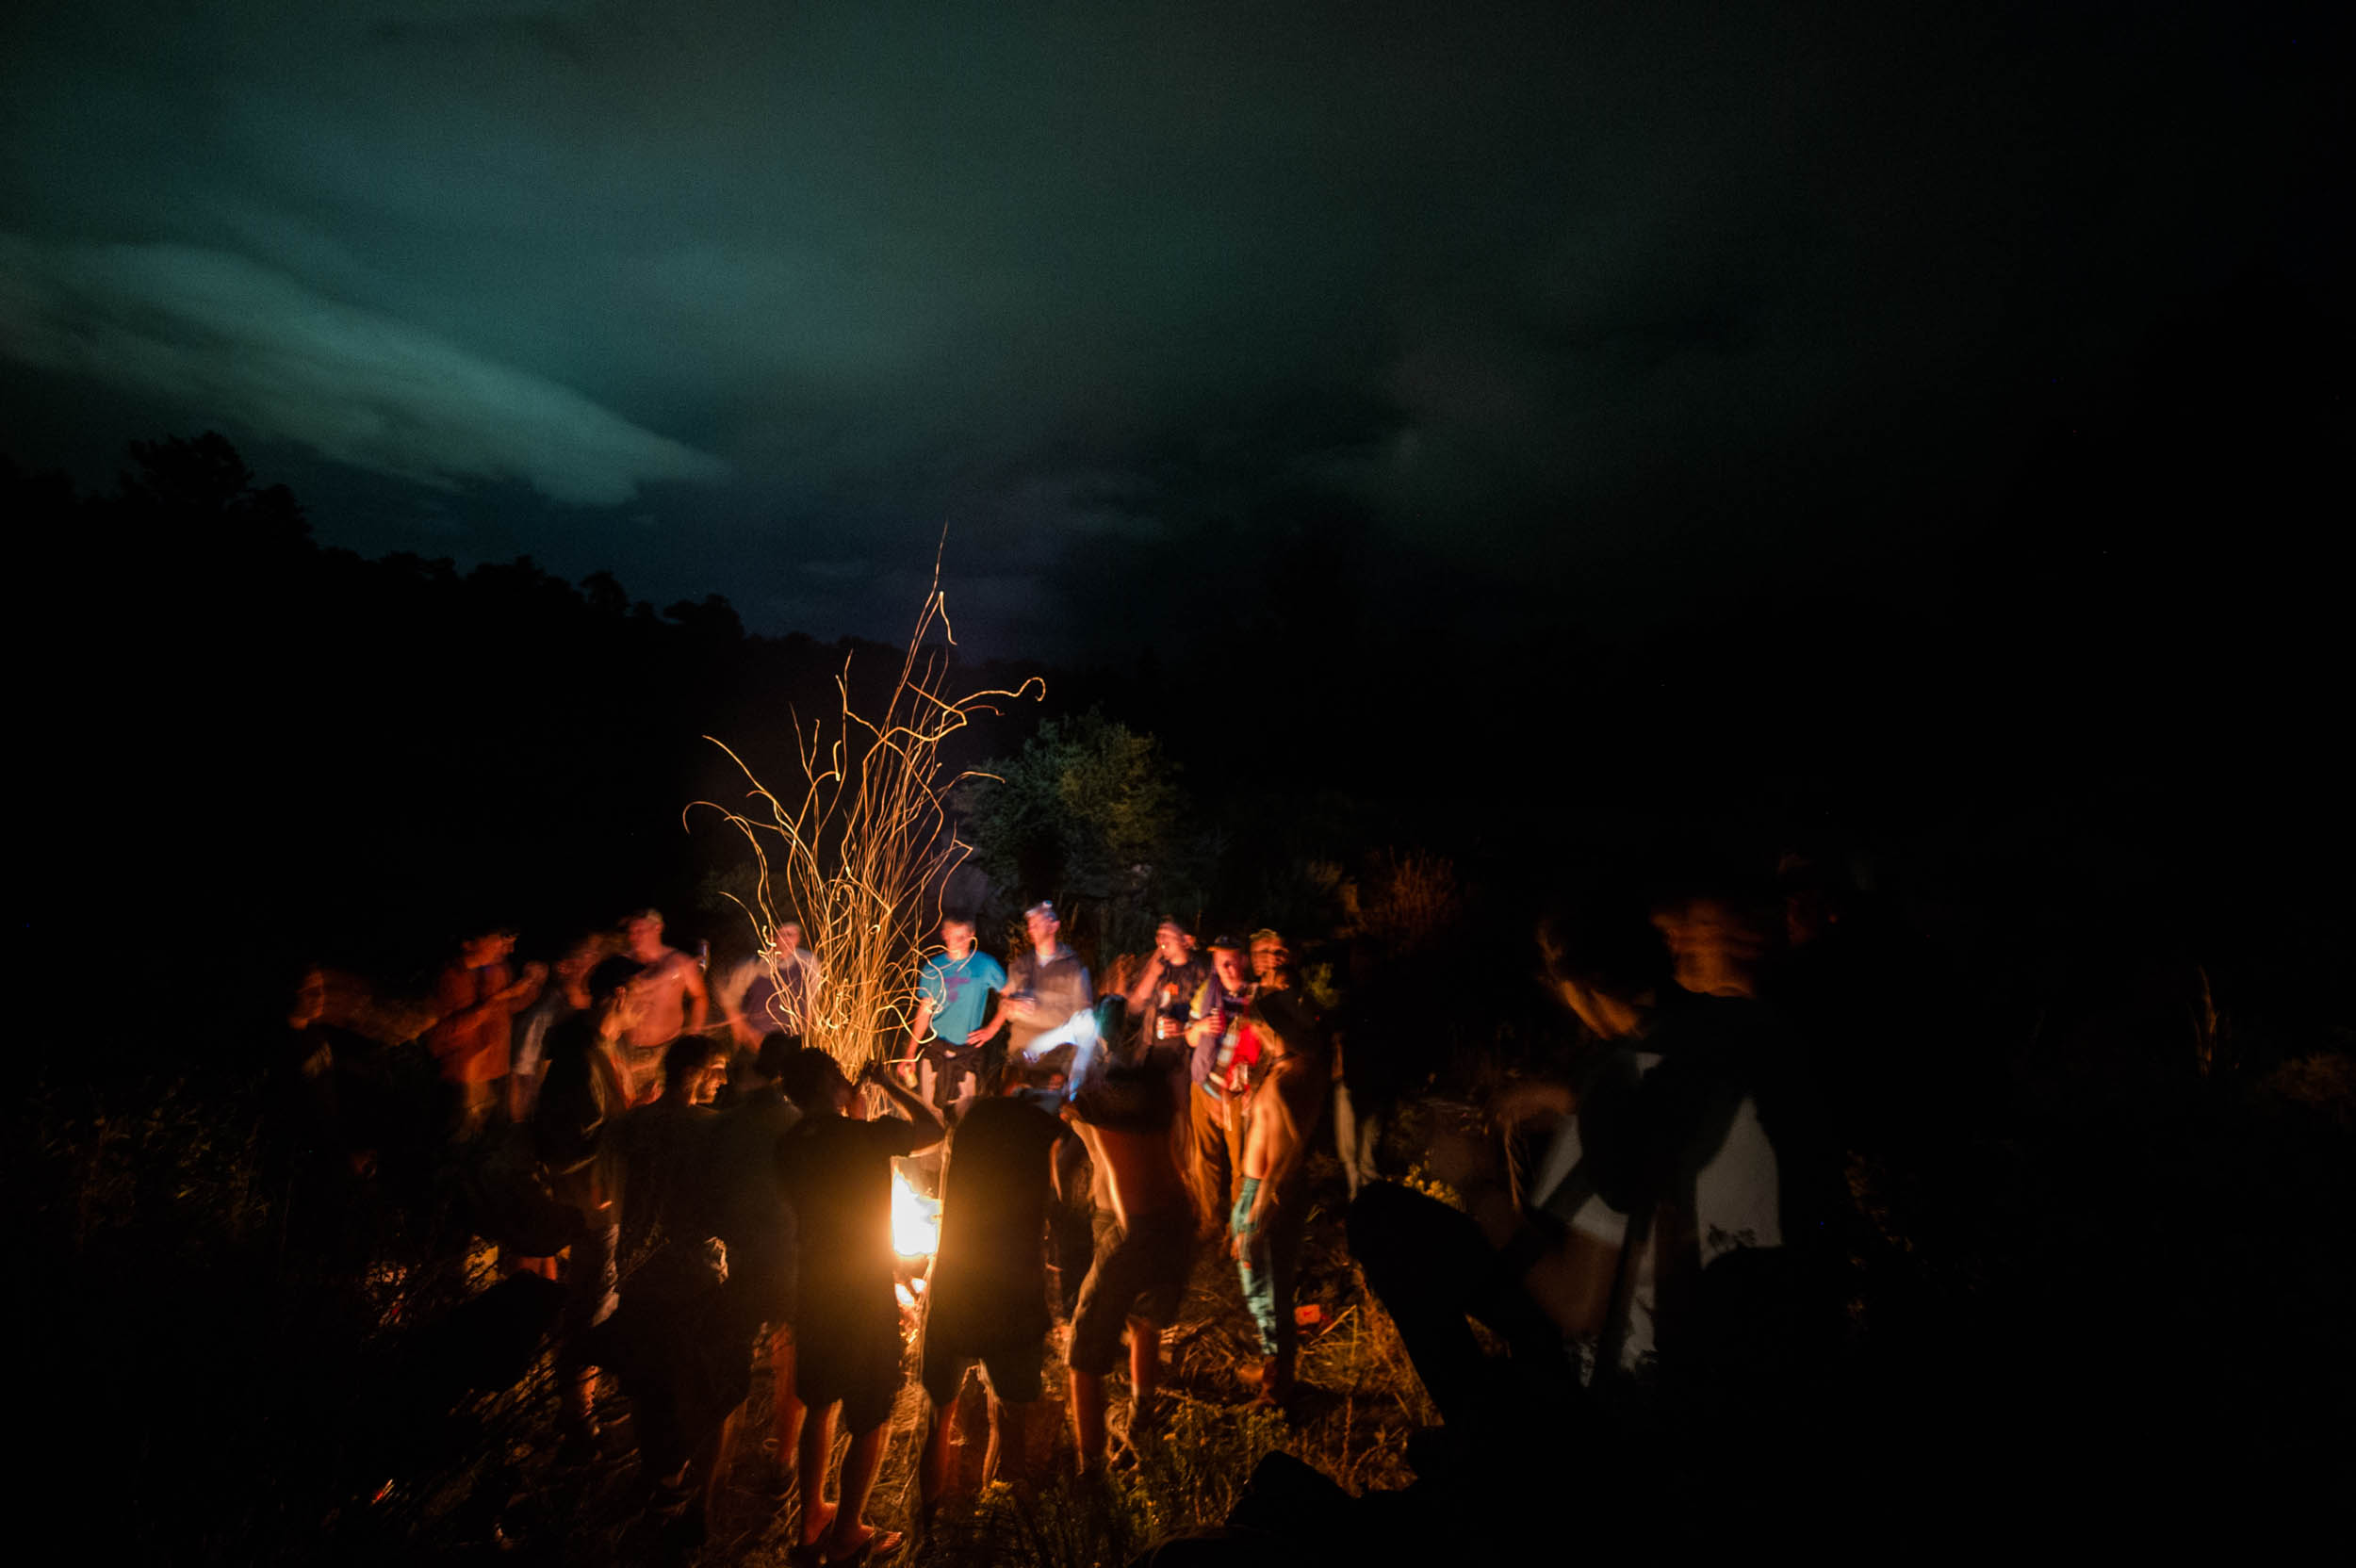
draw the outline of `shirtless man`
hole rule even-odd
[[[624,918],[620,924],[627,956],[642,967],[630,985],[637,1016],[623,1037],[630,1071],[627,1086],[632,1105],[649,1102],[660,1091],[663,1049],[681,1034],[701,1032],[706,1021],[709,998],[702,970],[694,958],[663,943],[664,923],[660,911],[647,907]]]
[[[1191,1199],[1174,1158],[1170,1131],[1176,1117],[1172,1075],[1145,1050],[1141,1034],[1123,1035],[1122,1000],[1109,997],[1099,1007],[1100,1030],[1114,1056],[1084,1086],[1072,1107],[1071,1119],[1089,1152],[1093,1172],[1095,1252],[1074,1315],[1068,1354],[1078,1463],[1085,1473],[1105,1459],[1106,1377],[1118,1358],[1122,1331],[1127,1331],[1133,1400],[1129,1430],[1134,1441],[1151,1422],[1160,1366],[1160,1330],[1173,1318],[1187,1283],[1195,1222]]]
[[[1250,1091],[1238,1171],[1241,1179],[1230,1222],[1242,1292],[1257,1331],[1265,1364],[1246,1373],[1246,1380],[1260,1383],[1263,1398],[1280,1403],[1291,1394],[1297,1336],[1291,1303],[1307,1208],[1306,1154],[1325,1105],[1328,1072],[1292,1016],[1254,1003],[1248,1012],[1249,1024],[1259,1041],[1262,1075]]]

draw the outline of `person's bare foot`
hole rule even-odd
[[[825,1561],[829,1564],[863,1563],[896,1551],[904,1544],[903,1532],[880,1529],[862,1521],[854,1522],[849,1533],[838,1527],[827,1540]]]
[[[837,1515],[839,1504],[821,1502],[805,1506],[800,1523],[799,1541],[790,1556],[796,1564],[811,1568],[826,1560],[829,1532]]]

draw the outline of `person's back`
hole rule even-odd
[[[619,1163],[604,1135],[623,1113],[628,1100],[605,1046],[589,1013],[577,1013],[549,1028],[546,1042],[542,1086],[536,1101],[532,1124],[536,1149],[556,1184],[557,1196],[577,1206],[597,1207],[621,1188]]]
[[[733,1107],[717,1114],[703,1148],[708,1164],[703,1184],[710,1197],[709,1219],[713,1232],[727,1246],[732,1281],[740,1275],[760,1275],[783,1292],[777,1315],[790,1308],[798,1224],[777,1172],[777,1148],[783,1137],[802,1118],[773,1084],[748,1089]]]
[[[875,1133],[886,1123],[851,1120],[840,1116],[806,1115],[779,1138],[775,1156],[782,1188],[795,1210],[801,1239],[806,1296],[889,1295],[892,1279],[891,1166],[892,1150],[878,1145]]]
[[[1074,1119],[1099,1177],[1098,1205],[1122,1226],[1172,1215],[1191,1216],[1191,1196],[1179,1170],[1170,1134],[1176,1111],[1170,1071],[1161,1060],[1150,1054],[1141,1065],[1109,1064],[1074,1102]]]
[[[1152,1423],[1159,1371],[1159,1331],[1174,1317],[1187,1282],[1195,1227],[1193,1198],[1177,1167],[1171,1131],[1178,1122],[1178,1074],[1167,1052],[1139,1048],[1145,1042],[1107,1017],[1104,1033],[1131,1046],[1126,1059],[1111,1058],[1083,1085],[1072,1111],[1095,1171],[1092,1261],[1076,1303],[1068,1352],[1076,1447],[1084,1469],[1103,1462],[1105,1444],[1106,1376],[1119,1359],[1122,1335],[1129,1336],[1133,1433]],[[1118,1015],[1122,1004],[1113,998],[1099,1012]]]
[[[1628,1251],[1651,1266],[1639,1283],[1653,1293],[1652,1312],[1635,1312],[1622,1289],[1599,1346],[1598,1373],[1627,1365],[1651,1325],[1661,1374],[1691,1388],[1708,1382],[1725,1391],[1792,1370],[1828,1317],[1820,1296],[1821,1221],[1834,1201],[1841,1165],[1828,1146],[1805,1047],[1759,994],[1757,923],[1733,900],[1704,896],[1664,906],[1655,916],[1672,955],[1677,988],[1666,994],[1644,1041],[1640,1071],[1599,1082],[1579,1106],[1579,1136],[1598,1194],[1628,1217]]]
[[[944,1173],[939,1246],[931,1272],[928,1332],[949,1331],[963,1344],[1038,1338],[1051,1326],[1045,1292],[1044,1226],[1053,1187],[1051,1152],[1065,1133],[1060,1119],[1022,1097],[1002,1097],[976,1102],[952,1136]]]
[[[710,1190],[709,1143],[720,1119],[718,1113],[668,1093],[652,1103],[628,1111],[614,1126],[614,1135],[627,1170],[626,1184],[632,1200],[626,1222],[629,1249],[634,1250],[639,1237],[658,1233],[674,1241],[697,1241],[716,1233],[713,1217],[715,1195]]]
[[[861,1070],[860,1085],[879,1092],[906,1116],[852,1121],[843,1115],[857,1090],[826,1052],[804,1048],[783,1066],[778,1080],[803,1115],[777,1142],[776,1168],[797,1217],[800,1240],[798,1305],[794,1324],[794,1389],[810,1413],[798,1438],[796,1464],[804,1500],[800,1542],[804,1553],[839,1559],[871,1550],[888,1554],[899,1541],[862,1521],[901,1379],[899,1313],[892,1288],[892,1160],[936,1144],[944,1131],[937,1114],[870,1063]],[[843,1463],[839,1505],[822,1504],[837,1406],[854,1439]]]

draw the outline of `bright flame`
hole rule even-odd
[[[895,1170],[893,1180],[892,1218],[894,1252],[904,1258],[930,1257],[937,1250],[939,1230],[938,1201],[923,1199],[914,1192],[905,1176]]]

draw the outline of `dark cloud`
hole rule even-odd
[[[521,479],[558,502],[614,506],[632,498],[644,481],[721,481],[728,471],[722,462],[630,424],[564,386],[479,356],[395,318],[332,301],[238,255],[175,245],[44,246],[0,234],[0,353],[41,368],[76,373],[307,447],[323,457],[391,476],[448,486],[466,480]]]
[[[2223,10],[2057,16],[2032,7],[1901,15],[1886,8],[1150,5],[948,13],[932,5],[280,3],[146,6],[112,0],[8,21],[0,351],[22,366],[100,378],[190,419],[397,478],[489,487],[433,517],[396,485],[369,539],[489,555],[510,543],[646,571],[651,596],[728,591],[757,626],[863,615],[881,584],[924,575],[945,524],[952,571],[986,584],[992,635],[1033,638],[1098,556],[1304,492],[1343,498],[1385,536],[1476,569],[1567,580],[1592,603],[1614,599],[1612,562],[1806,560],[1888,528],[1892,488],[1988,460],[1988,419],[2067,411],[2171,301],[2282,239],[2312,157],[2315,64],[2293,28]],[[515,510],[515,482],[560,505]]]

